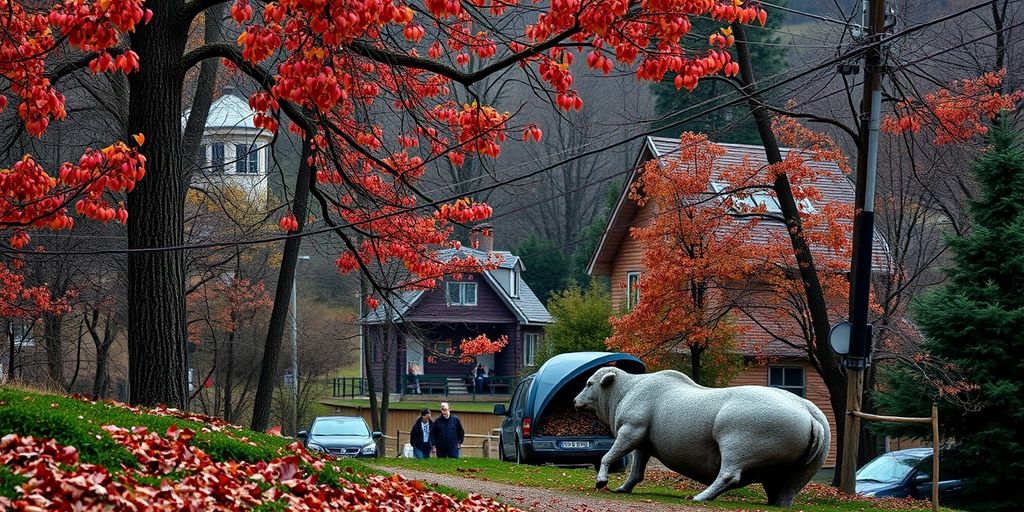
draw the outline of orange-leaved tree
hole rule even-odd
[[[633,229],[631,233],[644,246],[643,262],[648,271],[640,279],[639,301],[631,312],[613,321],[615,333],[608,341],[609,346],[638,354],[656,354],[663,360],[682,357],[682,347],[688,347],[692,376],[701,381],[701,357],[707,352],[719,360],[732,351],[769,354],[768,345],[782,343],[814,359],[808,348],[814,341],[809,309],[804,305],[803,283],[795,276],[799,264],[792,255],[789,238],[772,189],[777,173],[787,173],[804,220],[805,236],[819,263],[819,272],[831,309],[842,308],[845,286],[844,270],[848,265],[849,205],[834,204],[817,188],[827,180],[843,180],[819,164],[833,161],[845,170],[845,159],[828,137],[807,130],[789,118],[778,118],[775,127],[778,137],[791,147],[780,164],[758,165],[746,158],[737,163],[720,162],[725,150],[699,135],[683,134],[679,155],[648,164],[632,191],[633,198],[643,204],[654,200],[655,212],[649,225]],[[736,343],[748,330],[760,331],[753,342]]]

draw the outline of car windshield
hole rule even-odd
[[[914,457],[902,456],[897,456],[891,453],[886,453],[873,460],[856,472],[856,480],[861,481],[886,482],[898,482],[903,480],[913,469],[920,460]]]
[[[311,429],[311,435],[330,436],[369,436],[369,432],[363,418],[320,418],[315,421]]]

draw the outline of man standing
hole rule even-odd
[[[422,408],[420,417],[414,424],[410,430],[410,443],[413,447],[415,457],[418,459],[424,459],[429,458],[434,443],[432,434],[433,423],[431,420],[431,411],[427,408]]]
[[[460,421],[457,416],[451,414],[450,408],[447,402],[440,403],[441,417],[433,423],[433,439],[438,458],[459,458],[462,444],[464,440],[465,433]]]

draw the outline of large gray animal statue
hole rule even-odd
[[[575,398],[575,407],[592,411],[611,428],[616,441],[602,460],[596,483],[598,489],[607,485],[609,464],[633,450],[634,460],[629,477],[615,492],[629,492],[643,480],[646,466],[652,455],[673,471],[710,486],[694,497],[695,501],[711,500],[724,492],[756,482],[762,483],[770,505],[791,506],[794,498],[822,466],[829,450],[830,432],[826,417],[813,403],[785,390],[755,386],[708,388],[700,386],[683,373],[669,370],[646,374],[631,374],[616,368],[600,368],[588,381],[586,386]]]

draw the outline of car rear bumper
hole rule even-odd
[[[529,462],[578,463],[598,463],[611,447],[614,442],[614,438],[572,438],[538,437],[533,439],[523,440],[522,445],[523,454]],[[589,441],[589,448],[562,448],[564,442],[578,442],[581,441]]]

